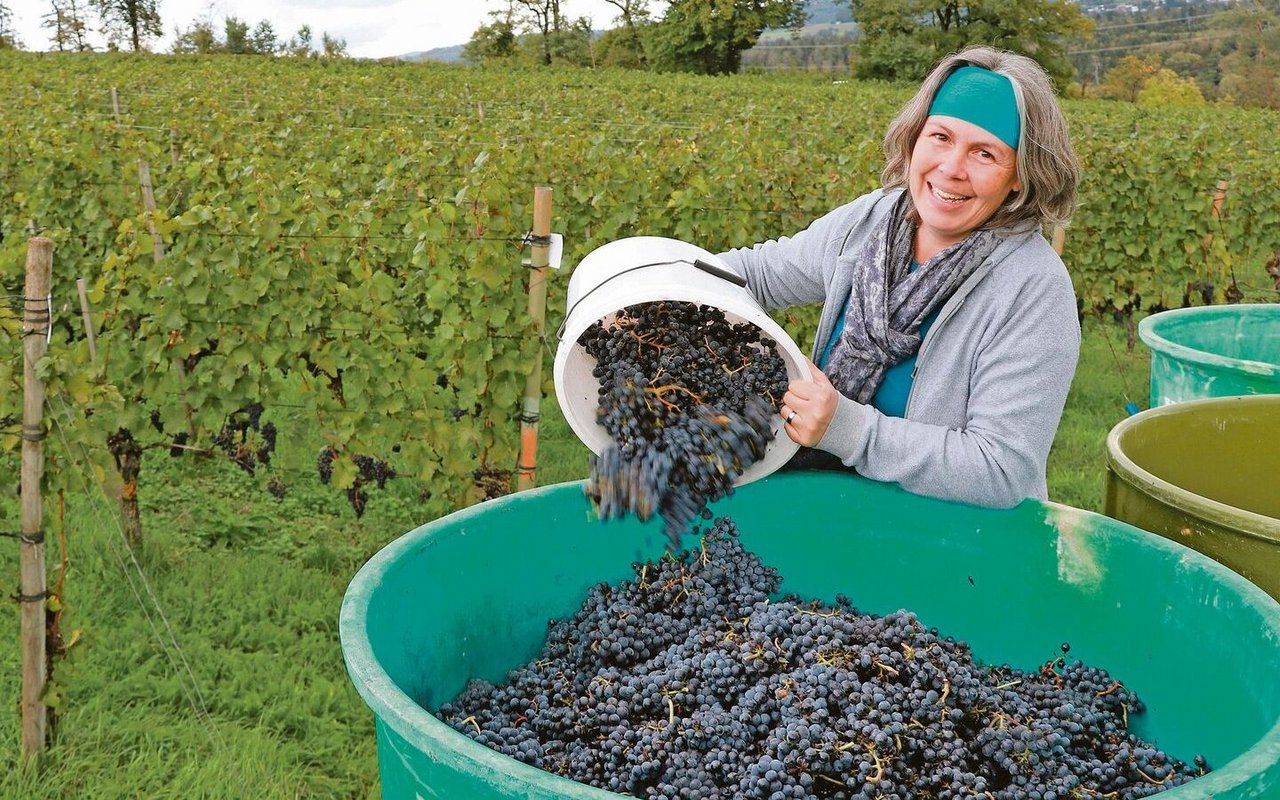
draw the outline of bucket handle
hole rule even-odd
[[[701,270],[743,288],[747,287],[747,280],[733,271],[725,269],[700,259],[694,259],[692,265]]]
[[[562,340],[565,327],[574,310],[595,291],[613,279],[630,272],[656,266],[668,266],[676,264],[687,264],[743,288],[747,285],[746,279],[729,270],[720,267],[698,258],[691,261],[687,259],[678,259],[654,262],[633,266],[615,273],[599,283],[580,298],[568,309],[563,320],[556,333],[556,338],[558,342]]]

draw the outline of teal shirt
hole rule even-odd
[[[887,416],[904,417],[908,398],[913,381],[913,374],[917,360],[917,353],[887,370],[881,384],[872,398],[871,405]],[[845,326],[848,301],[846,297],[832,334],[823,351],[818,366],[824,370],[829,360],[831,353]],[[941,306],[927,316],[920,326],[919,332],[922,342],[941,311]],[[910,268],[914,271],[919,265],[913,262]]]

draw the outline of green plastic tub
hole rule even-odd
[[[978,658],[1031,669],[1061,654],[1060,643],[1069,641],[1072,655],[1108,669],[1146,700],[1150,712],[1132,719],[1135,731],[1184,760],[1203,753],[1215,771],[1163,795],[1171,799],[1275,797],[1280,788],[1280,605],[1242,577],[1192,550],[1095,513],[1029,501],[1012,510],[990,510],[912,496],[892,486],[832,473],[788,473],[745,485],[715,509],[736,519],[745,543],[784,575],[783,590],[829,600],[842,591],[864,612],[887,613],[906,607],[923,622],[971,643]],[[589,521],[580,483],[524,492],[454,513],[400,537],[374,556],[354,577],[342,605],[339,631],[350,678],[374,713],[384,799],[403,798],[610,798],[618,795],[573,782],[500,755],[454,731],[429,713],[454,696],[472,676],[499,681],[508,669],[537,657],[549,619],[574,612],[592,584],[630,577],[632,561],[661,555],[663,544],[658,523]]]
[[[1151,350],[1151,407],[1201,398],[1280,393],[1280,304],[1241,304],[1178,309],[1153,314],[1140,321],[1138,328],[1139,337]]]
[[[1107,438],[1107,468],[1104,512],[1110,516],[1177,541],[1220,561],[1253,581],[1274,597],[1280,600],[1280,394],[1248,397],[1212,398],[1152,409],[1121,421]]]

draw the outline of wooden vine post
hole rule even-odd
[[[1211,228],[1202,239],[1202,249],[1207,262],[1212,258],[1212,247],[1215,236],[1215,229],[1220,225],[1221,209],[1229,188],[1229,182],[1225,179],[1220,179],[1214,190],[1212,204],[1210,211]],[[1230,289],[1235,289],[1233,281]]]
[[[88,298],[86,282],[84,278],[77,278],[77,287],[84,325],[91,361],[96,363],[96,333],[93,323],[91,309]]]
[[[1217,225],[1221,217],[1221,208],[1229,188],[1229,182],[1225,179],[1220,179],[1214,191],[1212,204],[1210,212],[1210,219],[1213,225]],[[1203,237],[1202,244],[1205,253],[1208,253],[1214,239],[1214,229],[1211,227],[1208,233]]]
[[[521,418],[520,452],[518,464],[517,490],[532,489],[536,484],[538,429],[542,388],[543,342],[545,333],[546,283],[550,248],[552,187],[536,186],[534,192],[534,212],[529,280],[529,314],[534,323],[537,340],[536,354],[526,381]]]
[[[22,679],[21,698],[22,752],[25,758],[35,758],[44,751],[49,710],[42,700],[48,676],[46,662],[46,603],[47,593],[41,489],[44,468],[42,411],[45,398],[44,385],[36,373],[36,364],[46,353],[48,332],[51,323],[49,298],[53,243],[46,237],[34,237],[28,243],[25,280],[23,334],[24,368],[24,402],[20,483],[21,495],[20,518],[20,582],[18,598],[21,608],[21,641]]]

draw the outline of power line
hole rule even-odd
[[[1243,33],[1244,29],[1235,29],[1218,33],[1194,37],[1147,42],[1135,44],[1067,51],[1069,55],[1077,55],[1093,53],[1133,50],[1149,47],[1183,44],[1222,39]]]
[[[811,49],[834,48],[850,48],[856,45],[856,41],[852,40],[846,42],[838,43],[806,44],[791,44],[785,43],[757,45],[749,50],[743,51],[744,56],[754,51],[772,49]]]
[[[1216,16],[1222,12],[1213,12],[1204,14],[1185,16],[1185,17],[1117,24],[1096,27],[1094,31],[1105,31],[1144,26],[1168,24],[1172,25],[1183,24],[1191,20],[1201,19]]]

